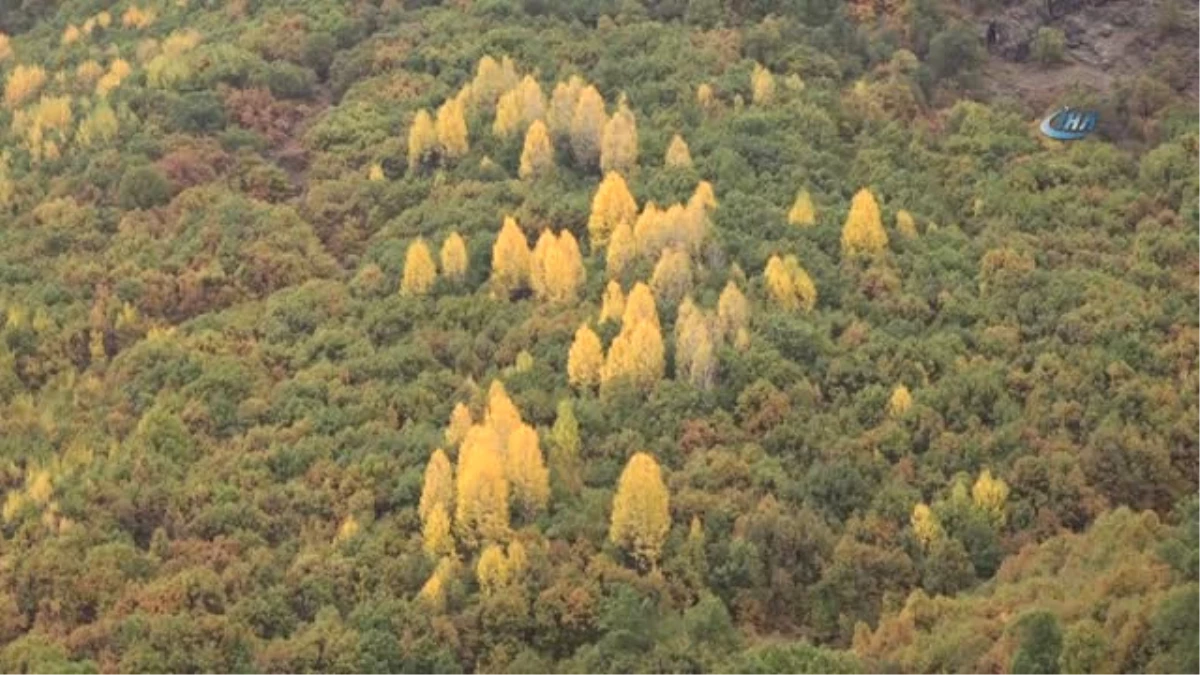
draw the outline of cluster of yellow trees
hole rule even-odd
[[[507,216],[493,247],[491,283],[495,296],[507,299],[512,293],[525,289],[531,289],[537,299],[561,303],[575,300],[586,278],[582,254],[576,238],[567,230],[561,230],[557,235],[544,228],[531,252],[526,236],[514,218]]]
[[[1009,487],[1003,480],[993,477],[988,469],[983,469],[971,489],[968,497],[966,484],[960,481],[956,483],[949,498],[951,504],[967,506],[969,504],[973,508],[984,513],[995,525],[1003,525],[1004,509],[1009,492]],[[922,501],[915,505],[910,518],[910,523],[916,536],[923,546],[928,547],[935,541],[946,535],[937,516],[931,508]]]
[[[430,292],[437,278],[438,270],[428,245],[422,237],[411,242],[406,252],[405,262],[399,291],[406,295],[424,295]],[[468,257],[465,240],[456,232],[452,232],[443,242],[440,252],[441,274],[450,281],[460,281],[466,274],[468,263]]]
[[[498,379],[489,388],[483,419],[476,424],[468,407],[460,402],[453,410],[444,438],[452,452],[457,447],[457,465],[453,464],[446,450],[435,449],[426,467],[418,508],[424,551],[440,562],[419,596],[436,607],[444,603],[444,583],[458,568],[458,550],[481,551],[475,571],[483,592],[490,593],[518,579],[525,568],[526,555],[522,544],[513,536],[510,518],[515,513],[527,524],[546,508],[550,497],[550,472],[544,461],[537,431],[526,422]],[[647,564],[656,561],[670,525],[669,496],[656,460],[643,452],[633,455],[622,475],[614,499],[610,538]],[[560,454],[554,457],[562,474],[577,471],[579,434],[569,404],[559,406],[559,419],[549,435]],[[578,478],[565,477],[568,483],[577,483]]]

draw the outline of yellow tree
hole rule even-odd
[[[795,256],[790,255],[781,260],[778,256],[772,256],[764,272],[766,287],[771,295],[784,309],[810,311],[814,308],[817,298],[815,286],[807,273],[801,266]]]
[[[804,227],[812,226],[815,222],[816,214],[812,200],[808,190],[802,189],[798,194],[795,201],[788,214],[788,221],[790,224],[797,225]]]
[[[551,302],[564,303],[576,301],[580,289],[586,280],[586,273],[578,243],[569,230],[562,230],[548,252],[545,265],[547,297]]]
[[[117,136],[119,129],[119,124],[117,116],[106,100],[101,99],[96,105],[91,113],[80,125],[76,135],[77,142],[84,147],[108,143]]]
[[[508,57],[503,57],[502,62],[498,62],[489,55],[485,55],[480,60],[477,66],[476,75],[470,85],[469,91],[472,104],[489,111],[496,103],[499,96],[513,87],[517,81],[517,77],[513,63]]]
[[[460,449],[456,482],[455,527],[461,541],[469,547],[473,547],[484,541],[503,541],[507,536],[509,524],[509,488],[503,469],[503,452],[500,439],[491,427],[477,425],[468,430]]]
[[[530,126],[526,135],[519,165],[519,175],[522,179],[537,178],[547,174],[554,168],[554,158],[548,131],[546,126],[540,119],[534,121]]]
[[[422,523],[422,530],[423,550],[434,559],[451,554],[454,548],[454,544],[451,532],[451,525],[450,518],[445,507],[441,504],[436,504],[429,513]]]
[[[496,114],[492,128],[493,133],[498,137],[506,139],[519,130],[522,124],[519,95],[518,90],[510,90],[501,96],[496,107]]]
[[[690,258],[686,252],[678,248],[672,248],[663,251],[654,269],[651,281],[651,287],[655,296],[671,303],[678,301],[691,289],[693,279]]]
[[[552,94],[550,106],[547,112],[547,122],[551,135],[555,140],[569,138],[574,114],[581,93],[585,86],[584,81],[577,76],[571,76],[566,83],[560,82],[556,84]]]
[[[694,386],[705,388],[710,387],[715,379],[716,363],[708,318],[689,298],[685,298],[679,309],[675,331],[675,351],[676,379],[686,380]]]
[[[697,88],[696,96],[697,102],[701,109],[706,112],[710,112],[714,109],[716,101],[714,91],[711,85],[707,83],[702,83]]]
[[[9,36],[1,32],[0,33],[0,63],[14,56]]]
[[[522,424],[520,412],[508,394],[502,382],[497,379],[492,381],[489,388],[484,423],[496,433],[501,448],[506,448],[510,434]]]
[[[1006,483],[1000,479],[993,478],[989,470],[985,469],[980,475],[972,488],[971,495],[975,506],[986,513],[997,526],[1002,525],[1005,518],[1004,510],[1007,497],[1009,493],[1009,489]]]
[[[454,505],[454,481],[452,467],[446,453],[439,447],[431,456],[425,470],[422,491],[418,506],[418,512],[420,519],[424,522],[435,507],[441,507],[447,515],[453,511]]]
[[[476,567],[476,574],[481,591],[486,595],[491,595],[508,585],[512,579],[512,571],[509,561],[502,548],[495,544],[489,544],[483,549]]]
[[[468,133],[462,103],[459,99],[449,99],[438,109],[435,127],[438,144],[444,159],[452,161],[456,160],[467,154],[469,148]]]
[[[854,195],[846,221],[844,225],[841,240],[843,254],[848,257],[863,256],[876,256],[885,252],[888,242],[888,238],[882,224],[880,210],[874,196],[868,188],[862,188]]]
[[[912,407],[912,397],[907,387],[901,384],[894,388],[889,400],[887,411],[889,416],[895,418],[903,415]]]
[[[675,134],[669,144],[665,156],[664,162],[666,167],[673,168],[688,168],[692,166],[692,160],[689,147],[683,138],[679,134]]]
[[[47,77],[44,69],[36,65],[29,66],[23,65],[18,65],[10,72],[6,81],[4,96],[4,105],[10,109],[15,109],[28,100],[44,86]]]
[[[603,172],[615,171],[628,173],[637,164],[638,148],[638,136],[635,116],[623,104],[605,125],[602,136],[600,156],[600,167]]]
[[[452,232],[444,241],[440,251],[441,268],[444,276],[454,281],[461,281],[465,276],[468,264],[468,255],[464,239],[456,232]]]
[[[623,177],[617,172],[608,172],[600,183],[594,196],[588,222],[588,232],[593,250],[606,245],[615,227],[622,222],[633,222],[637,215],[636,203]]]
[[[620,221],[613,230],[606,251],[606,270],[608,278],[612,280],[619,280],[625,273],[636,256],[636,241],[634,237],[633,229],[627,221]]]
[[[669,493],[662,478],[660,466],[653,457],[643,452],[638,452],[631,457],[620,477],[613,503],[609,539],[616,544],[625,548],[643,565],[655,565],[660,556],[662,547],[670,528]]]
[[[768,105],[774,100],[775,92],[775,86],[774,77],[771,72],[760,64],[756,63],[751,76],[752,96],[752,101],[758,105]]]
[[[905,239],[915,239],[918,235],[915,220],[911,214],[906,210],[901,209],[896,213],[896,229]]]
[[[659,253],[665,245],[666,239],[666,215],[653,201],[646,203],[634,226],[634,236],[637,251],[640,255],[648,258]]]
[[[928,547],[933,541],[944,534],[936,516],[928,506],[922,502],[915,505],[910,520],[911,525],[915,535],[924,547]]]
[[[718,325],[721,336],[725,339],[731,340],[735,338],[739,331],[749,328],[749,303],[734,281],[729,280],[718,298]]]
[[[402,294],[409,295],[424,295],[428,293],[436,280],[437,270],[432,256],[427,245],[421,237],[410,244],[407,250],[403,275],[400,289]]]
[[[408,166],[410,171],[414,171],[430,161],[431,156],[437,152],[438,139],[433,120],[426,110],[419,110],[415,116],[409,131],[408,140]]]
[[[530,277],[531,256],[525,235],[512,217],[506,217],[502,228],[493,246],[491,281],[495,292],[506,298],[513,292],[527,285]]]
[[[582,167],[589,168],[597,165],[600,155],[601,144],[607,120],[604,100],[596,88],[589,85],[581,91],[571,119],[570,130],[571,148],[576,161]]]
[[[449,422],[445,434],[446,442],[452,446],[457,446],[464,438],[466,433],[474,423],[470,411],[466,405],[461,402],[455,404],[450,416]]]
[[[546,110],[545,98],[540,86],[533,77],[526,75],[517,86],[508,91],[500,97],[492,131],[498,136],[506,138],[517,132],[524,130],[532,122],[545,116]]]
[[[701,209],[704,213],[709,213],[716,209],[718,205],[712,185],[707,180],[701,180],[697,185],[692,195],[689,199],[688,205],[689,209]]]
[[[568,354],[568,377],[570,384],[581,389],[589,389],[598,384],[600,373],[604,359],[603,348],[598,336],[585,323],[576,331],[573,342]]]
[[[536,431],[527,424],[521,424],[512,431],[507,442],[506,477],[510,485],[513,506],[523,513],[528,519],[546,508],[549,498],[549,473],[544,463]]]
[[[619,283],[615,280],[609,282],[602,297],[602,303],[599,320],[602,323],[606,321],[616,321],[620,320],[624,312],[625,300],[625,296]]]
[[[613,342],[601,372],[601,392],[604,393],[607,386],[624,379],[642,390],[650,390],[662,379],[665,369],[665,352],[660,329],[656,324],[646,320],[642,320],[624,326]]]
[[[637,282],[631,290],[626,299],[622,319],[623,326],[629,326],[642,321],[649,321],[656,329],[660,328],[655,297],[649,286],[642,282]]]
[[[529,274],[529,285],[536,298],[543,300],[548,296],[546,264],[551,250],[557,246],[556,237],[547,229],[543,229],[540,234],[531,252]]]

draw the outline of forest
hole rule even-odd
[[[1067,87],[1054,101],[1099,111],[1100,129],[1084,141],[1056,142],[1037,132],[1045,108],[994,87],[997,62],[979,29],[995,0],[0,0],[0,672],[996,672],[1198,672],[1200,577],[1200,262],[1196,26],[1182,1],[1158,0],[1144,39],[1162,47],[1140,72],[1117,73],[1107,90]],[[1062,29],[1041,28],[1021,69],[1051,75],[1072,57]]]

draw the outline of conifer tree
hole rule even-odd
[[[435,282],[437,273],[436,267],[428,247],[422,238],[418,238],[409,245],[406,255],[403,275],[400,289],[402,294],[419,296],[427,294]]]
[[[500,97],[492,131],[498,136],[506,138],[517,132],[523,131],[533,122],[545,116],[546,112],[545,98],[540,86],[532,76],[526,75],[515,87],[507,91]]]
[[[677,248],[671,248],[663,251],[654,269],[651,281],[651,287],[656,298],[660,298],[669,303],[674,303],[683,297],[691,288],[693,280],[690,259],[686,252]]]
[[[489,55],[485,55],[480,60],[477,66],[476,74],[470,85],[470,98],[473,105],[484,110],[491,110],[502,93],[509,90],[516,82],[516,74],[511,62],[507,57],[503,58],[506,64],[502,64]]]
[[[454,482],[451,464],[445,452],[439,448],[431,456],[425,470],[422,491],[418,506],[418,515],[423,522],[427,519],[434,508],[440,506],[448,514],[454,510]]]
[[[716,102],[714,92],[712,86],[707,83],[702,83],[697,88],[696,98],[700,108],[706,112],[711,112],[714,108]]]
[[[580,453],[581,443],[579,426],[570,399],[563,399],[557,404],[556,419],[550,433],[551,446],[549,459],[551,479],[557,494],[578,495],[583,487]]]
[[[547,263],[547,279],[549,283],[549,296],[551,301],[561,303],[572,302],[576,300],[579,292],[586,280],[586,272],[578,243],[571,231],[563,229],[559,234],[555,246],[550,252]]]
[[[529,284],[534,296],[540,300],[545,300],[548,295],[546,263],[552,249],[557,246],[557,240],[549,229],[543,229],[539,235],[530,255]]]
[[[504,474],[501,442],[495,430],[488,426],[475,425],[468,431],[460,449],[456,484],[455,527],[461,542],[471,548],[485,541],[500,541],[506,538],[509,525],[509,487]]]
[[[573,342],[568,354],[568,381],[574,386],[581,389],[590,389],[599,383],[600,372],[604,359],[603,348],[598,336],[585,324],[576,331]]]
[[[713,188],[710,182],[705,180],[701,180],[697,184],[692,196],[689,198],[688,207],[701,209],[704,213],[710,213],[717,208],[718,205]]]
[[[689,298],[685,298],[679,309],[676,323],[675,338],[676,346],[675,355],[676,378],[687,381],[694,386],[705,388],[710,387],[715,379],[716,364],[708,318]]]
[[[501,138],[507,139],[521,128],[522,122],[520,106],[519,91],[511,90],[501,95],[496,107],[496,114],[492,128],[493,134]]]
[[[926,504],[920,502],[914,506],[910,521],[915,535],[924,547],[928,547],[934,540],[942,536],[943,532],[936,516]]]
[[[775,94],[775,86],[774,77],[771,72],[760,64],[756,63],[753,70],[751,78],[752,92],[752,100],[756,105],[765,106],[773,102]]]
[[[547,112],[547,124],[552,137],[556,141],[570,137],[572,120],[581,93],[585,86],[584,81],[577,76],[571,76],[566,83],[562,82],[557,83],[552,94],[550,106]]]
[[[599,322],[602,323],[606,321],[619,321],[623,315],[625,303],[625,296],[618,281],[610,281],[607,285],[603,296]]]
[[[451,554],[454,548],[454,544],[451,532],[451,525],[450,518],[445,507],[441,503],[435,504],[423,521],[422,530],[423,549],[431,558],[438,558]]]
[[[512,504],[529,519],[546,508],[549,498],[549,472],[544,463],[537,433],[532,427],[526,424],[520,424],[510,434],[507,445],[506,477],[511,487]]]
[[[445,434],[446,441],[450,446],[455,447],[464,439],[466,433],[473,424],[471,413],[467,406],[460,401],[453,408]]]
[[[1002,525],[1004,521],[1004,511],[1009,489],[1006,483],[1000,479],[993,478],[989,470],[985,469],[980,475],[972,488],[971,495],[976,508],[984,511],[997,526]]]
[[[554,158],[550,140],[546,125],[540,119],[534,121],[530,126],[525,138],[519,166],[519,176],[523,179],[538,178],[546,175],[554,168]]]
[[[465,276],[468,264],[468,255],[464,239],[456,232],[452,232],[444,241],[440,251],[440,258],[443,276],[454,281],[461,281]]]
[[[463,106],[457,99],[452,99],[445,102],[438,110],[435,127],[438,144],[444,160],[454,161],[466,155],[469,149],[468,132],[465,120]]]
[[[894,418],[902,416],[911,408],[912,402],[911,394],[906,386],[902,385],[898,385],[893,391],[890,397],[888,405],[888,415]]]
[[[631,290],[626,299],[622,320],[623,326],[630,326],[641,321],[649,321],[657,330],[660,326],[655,298],[649,286],[642,282],[637,282]]]
[[[481,591],[486,595],[491,595],[508,585],[512,578],[512,572],[506,555],[501,547],[495,544],[489,544],[483,549],[476,567],[476,574]]]
[[[816,217],[815,208],[808,190],[802,189],[798,194],[795,201],[788,214],[788,223],[804,227],[814,226]]]
[[[656,460],[646,453],[638,452],[632,456],[621,475],[613,501],[612,517],[609,535],[610,540],[628,550],[643,565],[655,565],[660,556],[663,543],[670,528],[669,494],[661,474],[661,470]]]
[[[419,603],[424,606],[427,611],[438,613],[444,611],[446,602],[443,576],[439,572],[442,567],[440,563],[439,566],[422,587],[416,598]]]
[[[621,222],[633,222],[637,215],[636,203],[624,179],[619,173],[609,172],[601,182],[594,196],[588,222],[588,232],[593,250],[606,245],[613,230]]]
[[[647,202],[637,219],[634,226],[634,236],[638,254],[648,258],[658,254],[665,245],[666,240],[665,233],[666,214],[653,202]]]
[[[598,166],[602,141],[607,120],[604,100],[595,87],[589,85],[581,91],[571,119],[570,130],[571,147],[577,164],[585,169]]]
[[[749,306],[747,300],[734,281],[729,280],[718,298],[718,323],[720,334],[724,339],[733,340],[739,331],[749,327]]]
[[[507,448],[509,437],[522,423],[520,412],[508,394],[501,380],[495,378],[489,386],[487,404],[484,421],[487,426],[495,431],[501,448]]]
[[[918,235],[914,218],[907,210],[900,209],[896,215],[896,229],[905,239],[915,239]]]
[[[605,393],[606,387],[622,379],[626,379],[635,386],[644,391],[650,390],[662,379],[665,369],[665,352],[660,329],[656,324],[646,320],[641,320],[624,326],[613,342],[601,372],[601,392]]]
[[[635,118],[631,110],[622,105],[605,124],[601,141],[600,160],[601,171],[605,173],[612,171],[627,173],[636,166],[638,154],[638,136]]]
[[[675,134],[669,144],[665,156],[664,163],[666,167],[673,168],[688,168],[692,166],[692,159],[690,154],[690,150],[687,144],[679,134]]]
[[[491,281],[495,292],[505,299],[512,293],[526,286],[529,282],[531,263],[531,255],[525,235],[512,217],[505,217],[504,224],[493,246],[492,269]]]
[[[606,270],[608,278],[615,281],[621,278],[634,260],[637,252],[633,229],[627,221],[620,221],[613,230],[606,252]]]
[[[764,272],[764,276],[767,289],[773,298],[785,309],[811,311],[815,305],[817,298],[815,286],[805,270],[800,265],[795,256],[790,255],[781,260],[778,256],[772,256]]]
[[[426,110],[419,110],[416,115],[409,130],[408,143],[408,166],[410,171],[414,171],[429,162],[432,155],[436,152],[438,145],[438,139],[432,118]]]
[[[874,196],[868,188],[862,188],[854,195],[846,221],[844,225],[841,240],[843,255],[848,257],[863,256],[877,256],[885,252],[888,242],[888,237],[882,225],[880,211]]]

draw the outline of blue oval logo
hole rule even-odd
[[[1040,127],[1041,133],[1050,138],[1063,141],[1078,140],[1083,138],[1095,130],[1097,123],[1097,112],[1076,110],[1069,107],[1065,107],[1042,120]]]

